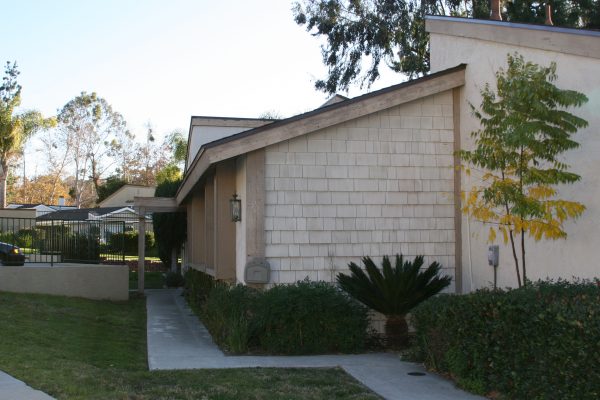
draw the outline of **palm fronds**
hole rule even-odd
[[[425,261],[423,256],[417,256],[414,261],[404,260],[403,255],[396,255],[395,264],[393,268],[388,256],[383,257],[382,266],[380,270],[369,256],[362,259],[365,269],[361,269],[356,263],[348,264],[352,275],[337,274],[337,282],[342,289],[368,307],[387,316],[399,316],[404,315],[421,302],[438,293],[450,284],[451,278],[447,276],[439,277],[441,265],[435,261],[424,270],[420,271]]]

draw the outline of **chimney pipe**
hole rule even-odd
[[[62,196],[61,195],[58,199],[58,205],[62,207],[63,206],[65,205],[65,198]]]
[[[546,18],[545,21],[545,25],[553,25],[552,16],[552,11],[551,6],[550,4],[546,4],[545,7],[545,14]]]
[[[491,0],[491,14],[490,19],[493,20],[502,21],[502,18],[500,10],[500,0]]]

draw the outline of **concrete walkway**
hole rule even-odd
[[[36,390],[28,386],[23,382],[1,371],[0,372],[0,399],[5,400],[54,400],[54,398],[38,390]]]
[[[213,342],[209,333],[187,305],[179,290],[166,289],[164,290],[147,290],[147,316],[148,361],[150,370],[195,369],[242,368],[251,367],[279,367],[288,368],[311,367],[340,367],[373,391],[386,399],[395,400],[474,400],[483,398],[469,394],[456,388],[452,382],[424,370],[420,365],[401,361],[398,356],[390,353],[376,353],[356,355],[282,356],[226,356]],[[426,374],[421,376],[408,375],[414,372]]]

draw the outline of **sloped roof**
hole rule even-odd
[[[426,16],[426,31],[431,34],[437,34],[474,39],[480,41],[496,42],[513,46],[525,47],[592,58],[600,58],[600,31],[591,29],[569,28],[539,24],[510,22],[504,21],[474,19],[461,17],[437,16]]]
[[[134,213],[134,210],[129,207],[124,207],[120,206],[120,207],[87,208],[65,210],[61,210],[43,215],[37,218],[39,220],[52,220],[75,221],[85,221],[90,219],[90,215],[98,217],[106,216],[108,214],[114,213],[118,211],[129,212]]]
[[[411,101],[458,87],[464,85],[465,63],[455,67],[369,93],[364,95],[325,106],[312,111],[281,120],[220,139],[203,145],[188,168],[176,195],[177,203],[181,204],[204,173],[212,164],[305,134],[367,115]]]
[[[323,104],[318,108],[320,108],[328,106],[342,101],[349,100],[349,98],[345,96],[338,94],[336,94],[330,98]]]
[[[102,205],[108,202],[125,191],[130,190],[133,188],[146,189],[151,190],[155,190],[157,186],[150,186],[134,184],[125,184],[112,193],[99,203],[101,209],[102,208],[113,208],[111,207],[102,207]],[[125,207],[125,205],[124,205],[120,207]]]

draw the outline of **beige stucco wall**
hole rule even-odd
[[[132,185],[125,185],[106,199],[99,204],[100,207],[108,207],[133,206],[134,201],[134,197],[153,197],[155,192],[155,187],[148,187]]]
[[[304,279],[332,281],[338,271],[346,271],[349,261],[359,262],[362,256],[372,256],[379,262],[382,256],[402,253],[410,257],[424,254],[429,262],[436,260],[443,264],[445,274],[454,275],[453,141],[452,92],[447,91],[274,145],[266,148],[266,204],[265,208],[266,256],[272,268],[271,283],[286,283]]]
[[[118,301],[128,300],[128,266],[76,265],[67,265],[63,264],[59,266],[36,266],[14,267],[0,266],[0,291],[24,293],[35,293]]]
[[[527,239],[527,256],[528,276],[533,279],[552,277],[570,278],[575,277],[590,278],[600,276],[600,272],[593,251],[600,246],[600,173],[600,59],[569,54],[569,46],[562,46],[561,43],[570,43],[573,49],[586,48],[577,44],[583,40],[600,40],[584,36],[570,35],[566,39],[548,31],[543,32],[545,40],[538,42],[528,40],[528,29],[510,30],[503,28],[497,32],[494,40],[522,41],[523,46],[460,36],[486,33],[477,33],[478,26],[463,23],[445,22],[435,29],[451,28],[453,35],[442,33],[431,33],[431,68],[433,73],[466,62],[466,84],[461,91],[461,144],[463,148],[471,148],[470,132],[478,128],[478,122],[472,115],[467,103],[479,105],[481,101],[480,91],[486,83],[495,84],[494,73],[501,67],[506,67],[506,55],[517,51],[528,60],[544,65],[556,61],[558,74],[557,87],[582,91],[590,100],[584,107],[572,111],[589,122],[589,127],[578,132],[573,138],[581,144],[579,149],[566,153],[566,160],[572,167],[572,171],[581,175],[583,180],[573,185],[559,187],[560,197],[583,202],[588,209],[580,220],[565,224],[569,239],[536,243]],[[487,228],[476,222],[463,217],[463,281],[465,289],[489,286],[493,278],[492,269],[487,264]],[[516,286],[516,277],[509,248],[501,245],[500,253],[499,286]],[[470,177],[463,176],[463,190],[467,190],[479,178],[475,173]],[[534,48],[536,43],[555,50],[542,50]]]

